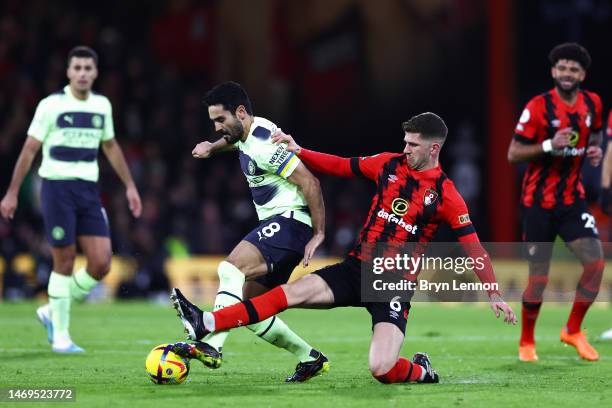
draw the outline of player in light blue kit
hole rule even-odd
[[[125,186],[130,210],[135,217],[139,217],[141,212],[141,200],[120,147],[115,139],[111,104],[107,98],[91,91],[93,83],[97,76],[98,55],[90,47],[78,46],[71,50],[68,56],[67,76],[70,82],[64,89],[43,99],[39,104],[27,133],[27,137],[14,169],[10,185],[0,204],[1,215],[7,219],[12,219],[16,209],[18,193],[23,180],[30,169],[34,158],[42,145],[43,159],[38,173],[42,179],[41,203],[47,239],[52,247],[53,266],[48,285],[49,303],[37,309],[37,316],[48,332],[48,338],[54,352],[68,353],[83,352],[72,340],[69,333],[70,305],[72,300],[81,301],[110,270],[112,252],[108,222],[98,194],[97,185],[99,170],[97,160],[100,144],[105,155]],[[87,266],[73,273],[77,241],[87,260]]]
[[[217,152],[237,149],[241,168],[249,184],[260,225],[245,236],[218,267],[220,283],[215,302],[215,310],[240,302],[244,298],[251,298],[288,281],[292,271],[302,258],[306,267],[316,249],[324,241],[324,205],[318,180],[301,162],[295,154],[286,150],[285,145],[275,145],[270,136],[278,129],[275,124],[263,118],[254,116],[248,95],[240,85],[234,82],[227,82],[217,86],[207,93],[204,100],[216,130],[224,136],[215,143],[203,142],[195,147],[192,153],[195,158],[207,158]],[[301,382],[328,370],[329,364],[327,358],[308,344],[275,316],[247,327],[263,339],[294,354],[299,360],[295,373],[286,379],[287,382]],[[184,356],[198,359],[210,368],[218,368],[222,361],[221,350],[229,332],[219,332],[193,343],[176,343],[175,352]]]

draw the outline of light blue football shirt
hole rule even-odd
[[[106,97],[91,92],[86,100],[75,99],[70,90],[70,86],[66,86],[62,91],[52,94],[40,101],[27,133],[30,136],[42,142],[42,162],[38,172],[42,178],[58,180],[69,179],[78,179],[95,182],[98,180],[99,170],[97,159],[100,142],[112,139],[114,134],[111,103]]]
[[[277,126],[269,120],[255,116],[248,135],[244,142],[238,141],[235,146],[238,148],[241,168],[248,182],[258,217],[261,220],[293,210],[295,214],[294,218],[311,226],[312,224],[308,209],[307,203],[300,188],[296,185],[287,180],[300,163],[300,159],[293,153],[288,151],[285,144],[274,144],[271,139],[271,135],[277,130]]]

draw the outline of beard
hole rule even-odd
[[[411,155],[412,156],[405,156],[407,157],[407,161],[408,167],[412,169],[412,170],[416,170],[418,171],[422,166],[423,168],[423,162],[416,157]]]
[[[571,87],[569,88],[564,88],[562,84],[561,85],[562,80],[560,79],[554,79],[555,87],[562,93],[567,94],[571,94],[575,92],[577,90],[581,83],[580,81],[575,81]]]
[[[236,123],[231,125],[228,130],[228,131],[223,133],[222,136],[228,144],[234,144],[240,140],[242,136],[244,129],[243,125],[240,121],[236,121]]]

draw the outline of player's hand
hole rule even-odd
[[[314,253],[324,240],[324,233],[315,233],[311,239],[305,247],[303,263],[303,267],[307,267],[314,254]]]
[[[192,151],[192,156],[195,158],[207,158],[211,156],[212,152],[212,143],[207,141],[203,141],[205,142],[198,143],[194,149]]]
[[[504,322],[515,325],[517,322],[517,318],[513,310],[508,304],[504,302],[500,295],[495,293],[490,296],[489,304],[491,308],[495,314],[498,319],[503,312],[504,318]]]
[[[273,143],[277,144],[282,143],[287,143],[286,149],[289,151],[299,155],[301,151],[301,147],[297,144],[291,135],[286,134],[279,129],[272,135],[272,139]]]
[[[0,203],[0,212],[3,218],[7,220],[13,219],[17,206],[18,202],[18,198],[16,194],[7,193],[4,197]]]
[[[601,162],[603,156],[603,152],[601,148],[598,146],[589,146],[586,151],[586,157],[589,161],[591,165],[595,167],[599,165]]]
[[[132,214],[135,218],[139,218],[142,212],[142,205],[140,196],[136,187],[132,185],[132,186],[127,187],[126,192],[126,197],[128,201],[129,208]]]
[[[551,141],[554,150],[561,149],[570,145],[570,137],[573,131],[572,127],[566,127],[568,128],[561,129],[557,131]]]

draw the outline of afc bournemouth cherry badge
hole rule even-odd
[[[435,190],[431,189],[427,189],[425,192],[424,199],[424,206],[428,206],[436,202],[437,198],[438,198],[438,194]]]

